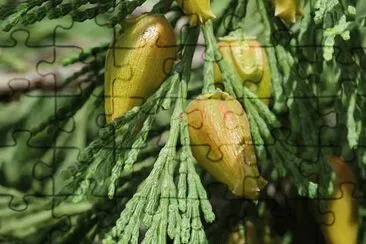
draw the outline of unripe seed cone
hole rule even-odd
[[[234,195],[241,196],[251,199],[257,199],[260,191],[267,183],[259,174],[256,158],[255,150],[250,133],[249,122],[246,114],[239,102],[225,92],[218,91],[213,93],[200,96],[191,102],[185,110],[187,115],[192,152],[198,163],[210,173],[218,180],[227,185]]]
[[[239,229],[235,231],[230,233],[227,240],[226,244],[258,244],[259,242],[258,237],[257,239],[256,227],[253,223],[249,221],[245,221],[245,225],[244,230],[241,230]],[[239,224],[238,227],[240,226]],[[244,231],[245,229],[245,233]]]
[[[301,4],[299,0],[274,0],[275,10],[275,16],[277,16],[281,18],[284,22],[289,23],[295,23],[297,19],[298,18],[302,16],[303,16],[303,10]]]
[[[242,83],[258,96],[265,104],[269,105],[272,90],[271,85],[271,75],[270,73],[267,55],[265,50],[255,38],[226,37],[221,39],[219,42],[219,47],[224,59],[233,65],[240,76],[242,80]],[[217,83],[221,82],[222,78],[221,73],[217,64],[215,64],[215,82]]]
[[[141,105],[145,100],[156,91],[172,69],[173,63],[177,53],[175,32],[164,16],[152,14],[145,14],[125,21],[122,25],[124,29],[123,33],[118,36],[111,46],[107,54],[105,68],[105,107],[106,119],[108,123],[120,116],[135,106]]]
[[[327,211],[333,214],[326,214],[325,217],[324,222],[330,225],[322,226],[326,239],[327,243],[336,244],[341,244],[345,243],[354,244],[358,243],[357,239],[358,237],[359,226],[357,212],[358,214],[358,203],[357,199],[354,195],[356,188],[356,180],[349,165],[336,156],[329,157],[328,163],[336,173],[335,191],[330,198]]]
[[[210,4],[210,0],[176,0],[177,4],[181,7],[184,13],[189,16],[189,18],[191,25],[197,25],[205,22],[209,19],[211,19],[216,18],[216,17],[212,11],[211,8]]]

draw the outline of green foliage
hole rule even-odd
[[[73,21],[80,22],[94,18],[99,15],[106,13],[109,15],[110,24],[114,25],[118,23],[122,20],[136,8],[145,2],[145,0],[126,1],[122,0],[117,1],[113,0],[108,1],[92,0],[76,0],[72,1],[64,0],[28,0],[19,4],[9,1],[5,4],[0,12],[0,19],[3,20],[1,26],[6,31],[10,31],[15,26],[20,23],[26,26],[42,20],[46,17],[50,19],[56,19],[67,15],[71,16]]]
[[[208,21],[201,27],[206,45],[204,66],[191,71],[193,55],[199,32],[199,27],[182,28],[180,59],[163,85],[142,105],[135,108],[99,130],[88,117],[103,114],[103,78],[105,53],[110,44],[104,44],[93,47],[76,57],[65,59],[64,66],[82,62],[84,66],[64,81],[63,88],[78,78],[85,86],[81,93],[58,105],[55,113],[55,107],[47,107],[41,97],[34,99],[26,98],[10,121],[0,119],[3,145],[12,141],[11,125],[24,125],[38,141],[67,145],[75,140],[61,133],[60,128],[67,125],[72,119],[89,129],[77,128],[78,138],[89,138],[77,141],[76,146],[83,150],[81,154],[56,158],[53,178],[44,185],[37,185],[32,178],[32,162],[38,158],[50,158],[52,146],[33,152],[23,145],[22,155],[17,155],[20,149],[2,149],[8,162],[0,162],[1,173],[8,176],[0,180],[2,193],[21,198],[24,194],[34,196],[27,210],[19,213],[10,210],[6,201],[0,203],[0,216],[9,219],[9,225],[0,226],[0,234],[7,240],[27,240],[34,243],[44,241],[53,229],[62,225],[65,220],[54,216],[54,210],[60,215],[67,215],[74,226],[54,239],[61,243],[102,241],[106,243],[139,243],[166,243],[170,238],[176,243],[205,243],[210,238],[207,223],[216,224],[214,210],[207,194],[207,186],[200,177],[200,171],[191,152],[186,118],[183,112],[188,100],[199,94],[215,91],[213,65],[216,61],[221,71],[225,90],[241,102],[248,115],[251,131],[262,173],[271,183],[290,178],[293,194],[312,199],[324,198],[333,192],[332,172],[327,163],[327,157],[335,154],[347,159],[356,158],[355,172],[358,183],[364,183],[366,172],[366,132],[364,115],[366,87],[362,81],[365,77],[366,56],[362,48],[363,32],[362,20],[356,19],[362,6],[356,6],[352,0],[331,0],[303,1],[304,17],[292,26],[288,26],[274,16],[274,9],[270,1],[252,0],[234,0],[230,2],[215,0],[212,4],[214,10],[222,9],[215,21]],[[30,0],[17,4],[12,1],[5,2],[0,9],[1,26],[7,32],[20,25],[31,25],[46,18],[55,19],[70,15],[75,23],[102,16],[108,19],[106,28],[116,26],[146,0],[114,1],[85,0],[69,1]],[[222,59],[216,39],[224,35],[256,35],[266,48],[272,77],[273,99],[271,107],[266,106],[248,89],[242,86],[238,75],[228,62]],[[174,16],[170,19],[173,25],[182,14],[171,1],[158,1],[152,11],[162,14],[172,9]],[[325,123],[324,115],[333,109],[340,114],[335,129],[328,133],[321,133]],[[256,207],[244,218],[266,218],[267,204],[263,203],[261,207]],[[361,227],[365,227],[364,199],[360,199]],[[10,114],[15,105],[1,104],[4,116]],[[107,218],[102,212],[103,206],[116,208]],[[29,119],[26,112],[40,110],[37,119]],[[22,175],[28,175],[27,187],[21,186]],[[286,233],[282,243],[290,243],[292,234]],[[25,165],[22,172],[8,163],[13,160],[16,166]],[[57,181],[58,188],[50,194],[51,185]],[[338,49],[342,50],[343,62],[339,62]],[[104,219],[111,219],[108,225],[100,224]],[[337,96],[327,96],[330,90]],[[161,145],[157,145],[156,138],[161,139]],[[318,179],[311,179],[310,175],[317,175]],[[363,192],[365,184],[360,185]]]

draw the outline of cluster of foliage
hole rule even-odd
[[[208,194],[207,186],[191,152],[187,124],[182,114],[189,100],[200,94],[212,91],[214,79],[213,63],[217,62],[223,76],[223,89],[239,101],[247,113],[262,175],[270,182],[276,183],[285,178],[290,182],[292,194],[312,199],[326,199],[333,191],[333,173],[326,160],[331,155],[339,155],[351,162],[361,193],[366,179],[366,131],[364,114],[366,87],[362,82],[365,77],[366,56],[362,47],[364,19],[362,13],[363,5],[350,0],[331,0],[302,1],[303,18],[292,25],[275,16],[273,2],[257,0],[235,0],[229,1],[213,0],[212,5],[217,18],[200,26],[184,26],[179,32],[179,59],[171,73],[159,89],[140,106],[134,108],[111,123],[99,122],[100,129],[91,118],[98,120],[103,112],[103,86],[104,64],[108,43],[98,46],[64,62],[66,66],[81,62],[85,66],[64,81],[64,86],[79,78],[82,84],[74,95],[60,100],[55,111],[48,109],[43,92],[35,91],[16,104],[2,105],[5,114],[21,106],[18,115],[1,122],[2,146],[14,143],[12,127],[33,124],[23,148],[4,147],[6,158],[1,163],[1,193],[6,197],[0,201],[0,217],[6,219],[6,224],[0,223],[0,235],[7,241],[41,242],[51,239],[60,243],[101,241],[105,243],[122,242],[166,243],[169,238],[177,243],[201,243],[218,238],[217,228],[227,228],[227,219],[215,218],[216,210]],[[21,24],[25,26],[69,15],[75,23],[102,16],[107,19],[105,27],[119,29],[119,24],[146,0],[115,1],[83,0],[74,1],[60,0],[28,0],[20,3],[9,0],[2,4],[0,10],[1,27],[7,32]],[[255,36],[266,47],[272,79],[272,102],[270,107],[266,106],[247,88],[240,84],[238,75],[230,64],[223,59],[218,47],[217,38],[224,36],[249,36]],[[173,1],[158,1],[150,11],[156,13],[170,13],[169,21],[174,27],[184,14]],[[248,219],[258,223],[261,218],[266,219],[270,210],[267,201],[260,201],[258,206],[253,202],[245,202],[249,210],[236,224]],[[192,59],[201,30],[205,41],[205,59],[203,67],[191,69]],[[364,198],[360,197],[360,227],[365,226]],[[73,148],[83,148],[82,152],[59,152],[60,148],[67,149],[71,144]],[[337,113],[336,125],[329,125],[328,114]],[[63,133],[73,122],[77,125],[71,134]],[[17,167],[26,167],[22,175],[10,164],[16,162]],[[283,242],[289,241],[292,233],[288,228]],[[41,162],[52,161],[52,169]],[[264,234],[269,223],[259,228]],[[14,211],[25,203],[25,210]],[[361,231],[360,240],[366,239]]]

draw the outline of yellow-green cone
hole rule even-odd
[[[201,24],[205,22],[209,19],[213,19],[217,17],[212,12],[210,4],[210,0],[176,0],[177,4],[181,7],[184,13],[189,16],[190,24],[192,25],[196,25]]]
[[[258,96],[264,103],[268,105],[270,101],[272,91],[271,82],[271,73],[270,73],[267,55],[265,50],[255,38],[226,37],[219,40],[219,47],[224,59],[232,64],[242,79],[242,83]],[[221,74],[217,63],[215,66],[215,82],[217,83],[221,82]]]
[[[357,238],[358,238],[359,226],[357,213],[358,209],[358,201],[355,195],[357,183],[350,166],[338,157],[333,156],[328,159],[329,164],[336,173],[335,189],[332,195],[330,196],[326,211],[333,214],[324,214],[324,223],[327,223],[322,228],[327,243],[332,244],[341,244],[345,243],[354,244],[358,243]]]
[[[298,18],[302,16],[303,16],[303,10],[301,5],[300,0],[274,0],[275,12],[275,16],[277,16],[281,18],[284,22],[289,23],[295,23]]]
[[[144,14],[127,20],[122,24],[124,30],[111,45],[106,57],[105,72],[105,107],[106,119],[108,123],[120,116],[135,106],[141,105],[146,99],[156,91],[167,76],[171,69],[177,52],[175,32],[165,17],[153,14]]]

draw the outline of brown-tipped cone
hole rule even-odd
[[[250,132],[249,122],[246,114],[240,103],[227,93],[219,91],[213,93],[199,96],[189,104],[185,111],[187,115],[191,145],[193,155],[201,166],[214,176],[218,180],[227,185],[234,195],[248,198],[254,200],[258,198],[260,190],[262,190],[267,183],[260,175],[258,170],[255,151]]]

